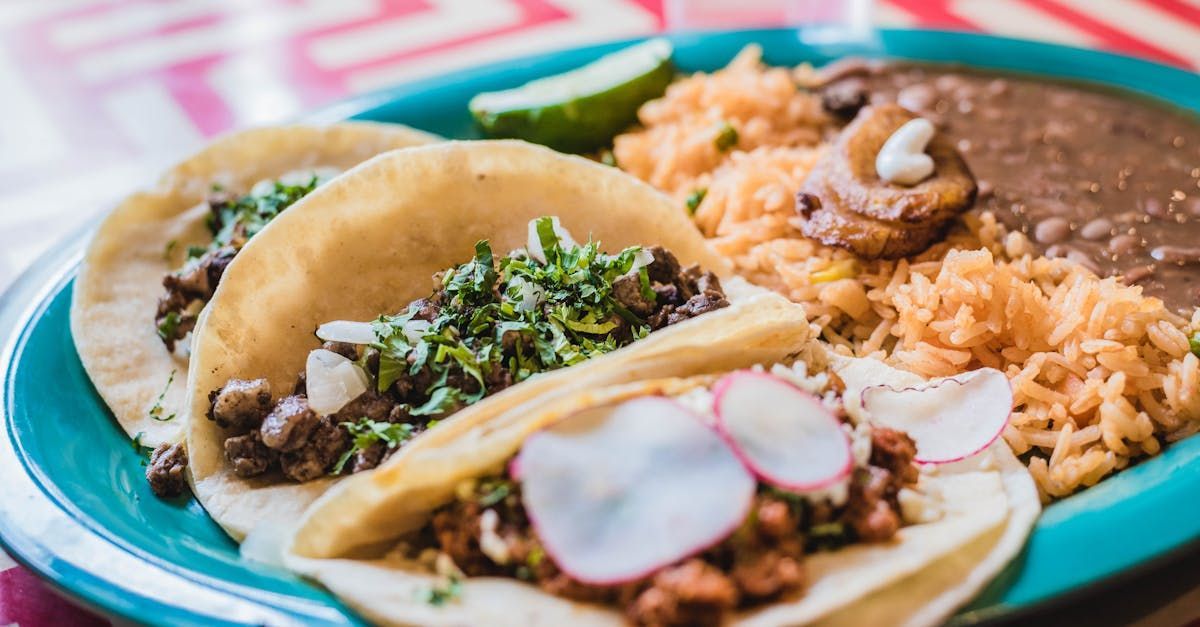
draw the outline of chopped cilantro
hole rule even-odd
[[[173,420],[176,416],[174,412],[163,418],[163,401],[172,384],[177,370],[172,370],[164,387],[161,391],[153,405],[148,412],[149,417],[156,421],[165,422]]]
[[[685,202],[689,212],[689,214],[694,214],[700,204],[704,199],[707,193],[707,188],[697,188],[688,195]]]
[[[433,586],[427,592],[425,600],[428,604],[435,606],[442,606],[449,602],[457,600],[461,596],[462,588],[461,578],[452,575],[446,579],[445,583],[440,583]]]
[[[168,241],[164,249],[163,256],[164,260],[169,260],[173,252],[177,246],[177,240],[171,239],[173,240]]]
[[[374,421],[362,416],[358,422],[345,422],[341,423],[349,432],[353,439],[352,445],[338,460],[331,472],[334,475],[340,474],[354,454],[367,449],[379,442],[385,443],[389,449],[393,449],[413,437],[414,425],[406,423],[394,423]]]
[[[138,431],[133,437],[131,444],[133,449],[140,455],[147,458],[153,452],[153,448],[148,446],[144,445],[142,441],[145,435],[145,432]]]
[[[158,325],[157,330],[158,335],[164,340],[171,340],[176,338],[176,334],[180,321],[180,314],[176,311],[170,311]]]
[[[736,146],[739,140],[739,135],[737,130],[726,121],[719,130],[714,139],[714,144],[717,150],[721,152],[725,152]]]
[[[480,506],[486,508],[493,506],[505,500],[509,495],[513,493],[513,486],[511,481],[505,480],[485,481],[480,487],[481,494],[478,498],[477,501]]]
[[[188,247],[188,259],[200,257],[206,252],[231,246],[236,250],[268,224],[273,218],[318,187],[324,181],[314,174],[307,182],[293,185],[275,181],[268,191],[253,192],[225,203],[216,204],[213,208],[213,215],[209,216],[209,227],[215,238],[206,248]],[[223,191],[219,186],[213,185],[213,192]]]
[[[1189,341],[1190,349],[1192,353],[1200,357],[1200,331],[1196,332],[1198,333],[1193,334]]]
[[[207,251],[206,247],[192,245],[187,248],[186,252],[186,256],[188,260],[196,259],[202,257]]]
[[[530,551],[526,559],[526,563],[530,568],[535,568],[542,562],[545,557],[545,553],[543,549],[540,545],[535,545]]]
[[[631,271],[640,248],[630,247],[613,256],[600,252],[599,242],[563,246],[550,218],[540,218],[534,225],[546,259],[544,263],[520,252],[497,259],[487,241],[477,242],[473,259],[442,273],[436,318],[428,323],[416,320],[417,304],[400,314],[380,317],[373,325],[380,354],[376,385],[381,393],[408,376],[430,382],[408,409],[413,416],[441,416],[482,399],[498,379],[513,384],[539,373],[571,365],[614,350],[648,334],[648,324],[624,308],[613,296],[613,282]],[[649,300],[655,298],[644,267],[639,272],[642,290]]]

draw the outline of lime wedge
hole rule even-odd
[[[663,94],[675,74],[671,62],[672,46],[666,39],[653,39],[605,56],[585,66],[566,73],[535,80],[515,89],[477,94],[469,103],[469,109],[486,134],[492,137],[518,138],[564,151],[585,152],[607,144],[617,134],[635,122],[637,110],[641,104]]]

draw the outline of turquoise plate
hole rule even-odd
[[[11,554],[67,594],[107,614],[141,622],[181,625],[246,624],[355,624],[361,622],[327,593],[281,570],[241,561],[236,547],[193,500],[164,502],[151,495],[143,478],[143,458],[126,439],[91,386],[74,351],[68,321],[73,278],[88,234],[81,232],[38,261],[0,301],[0,353],[3,435],[0,439],[0,539]],[[1047,508],[1021,557],[954,622],[965,624],[1026,611],[1182,550],[1200,537],[1200,438],[1192,438],[1092,489]],[[1098,52],[979,35],[907,30],[882,31],[874,42],[828,46],[805,45],[789,30],[684,34],[674,38],[678,63],[685,71],[718,69],[746,44],[761,43],[771,64],[822,63],[845,54],[867,54],[949,62],[1098,81],[1130,88],[1200,112],[1200,75],[1147,62]],[[476,92],[508,87],[578,66],[630,42],[616,42],[491,65],[366,95],[320,111],[311,118],[325,122],[349,117],[402,122],[449,137],[475,137],[465,104]]]

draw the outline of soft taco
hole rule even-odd
[[[533,407],[523,407],[495,416],[484,427],[456,438],[416,443],[379,472],[350,479],[315,502],[281,556],[285,565],[320,582],[374,623],[416,625],[686,625],[889,624],[934,625],[969,599],[1018,552],[1040,508],[1032,479],[1002,440],[972,452],[973,443],[960,443],[961,461],[917,464],[915,460],[944,457],[949,450],[936,425],[957,429],[968,412],[992,427],[1008,419],[1007,382],[997,370],[955,380],[926,383],[879,363],[840,359],[827,369],[824,351],[814,343],[768,367],[759,366],[718,375],[657,379],[586,390]],[[712,346],[715,355],[736,350],[736,344]],[[876,404],[863,409],[864,395]]]
[[[238,539],[265,521],[292,521],[338,477],[388,465],[388,456],[415,439],[452,437],[524,402],[565,393],[584,382],[610,384],[635,378],[643,364],[718,362],[704,348],[740,332],[748,354],[804,339],[778,331],[804,321],[803,311],[781,297],[728,278],[728,267],[664,195],[615,169],[520,142],[453,142],[397,151],[373,159],[318,190],[276,220],[245,247],[229,268],[196,329],[188,389],[188,448],[193,491],[217,522]]]
[[[436,137],[396,124],[342,123],[325,126],[297,125],[254,129],[225,136],[165,173],[153,188],[130,196],[103,220],[84,258],[74,289],[71,317],[72,333],[80,358],[93,383],[125,431],[144,445],[155,446],[182,438],[181,408],[188,371],[187,339],[198,314],[218,284],[223,271],[245,242],[271,219],[327,179],[383,151],[436,141]]]

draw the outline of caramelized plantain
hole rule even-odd
[[[926,150],[935,163],[933,176],[912,186],[895,185],[880,179],[875,168],[876,157],[885,142],[899,127],[918,116],[893,103],[864,108],[842,132],[834,147],[821,158],[797,193],[797,217],[793,220],[802,233],[823,243],[849,249],[864,258],[895,258],[915,254],[926,248],[943,234],[950,220],[971,207],[977,192],[975,181],[963,159],[945,136],[935,135]]]

